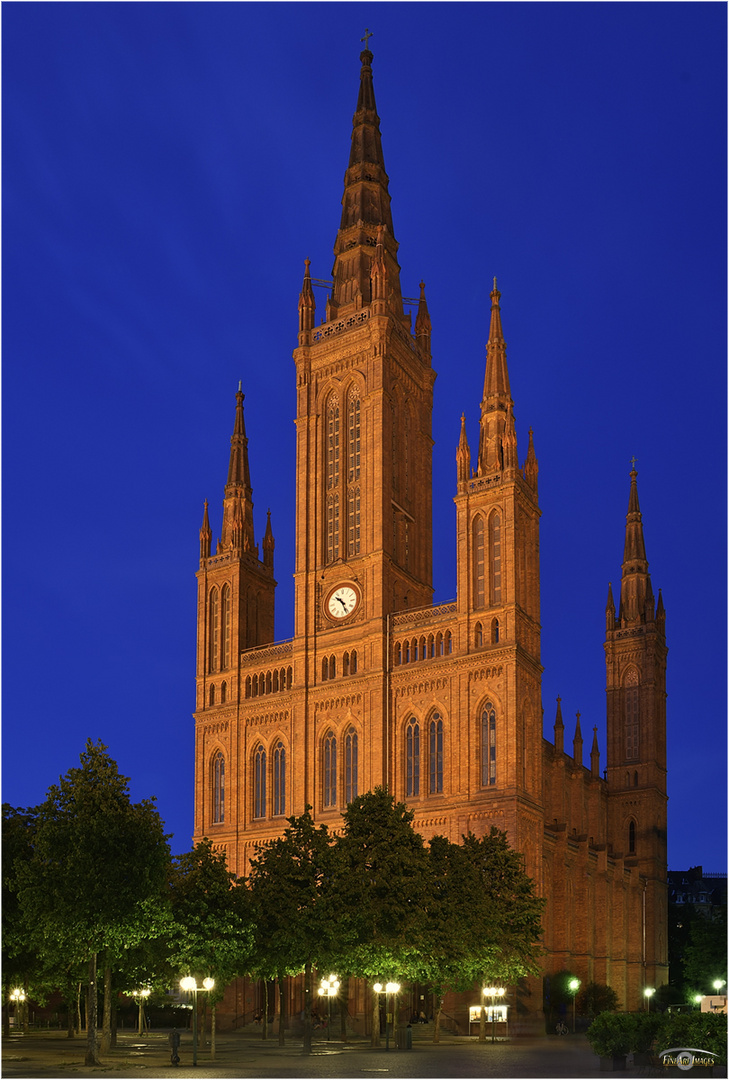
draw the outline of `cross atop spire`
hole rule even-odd
[[[365,46],[365,50],[369,51],[369,38],[374,34],[366,28],[364,36],[361,39]]]

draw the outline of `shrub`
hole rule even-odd
[[[663,1018],[661,1014],[646,1012],[634,1014],[635,1024],[635,1035],[634,1042],[631,1048],[631,1052],[647,1054],[651,1051],[658,1032],[663,1024]]]
[[[632,1051],[636,1038],[636,1018],[630,1013],[620,1013],[602,1012],[593,1021],[587,1031],[587,1037],[594,1052],[601,1057],[612,1057],[626,1055]]]
[[[684,1047],[712,1052],[718,1055],[717,1063],[727,1064],[727,1014],[702,1013],[697,1010],[693,1013],[665,1015],[661,1017],[661,1024],[656,1035],[656,1047],[658,1052],[665,1049]]]

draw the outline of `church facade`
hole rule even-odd
[[[258,845],[282,833],[287,817],[311,805],[316,820],[336,827],[349,800],[381,784],[414,811],[414,828],[427,838],[440,833],[457,842],[468,831],[480,836],[497,826],[523,855],[527,872],[548,901],[543,920],[544,975],[568,969],[584,980],[611,984],[625,1008],[640,1008],[643,988],[667,982],[665,611],[648,573],[635,470],[631,471],[620,596],[609,593],[606,610],[607,746],[602,772],[595,728],[586,764],[579,719],[569,749],[558,700],[552,742],[542,735],[538,465],[532,435],[520,466],[498,288],[494,280],[478,445],[470,449],[462,417],[453,493],[457,514],[457,598],[433,606],[431,431],[434,373],[431,361],[431,325],[422,282],[414,324],[405,312],[372,77],[372,53],[364,49],[332,279],[325,310],[317,315],[308,259],[298,304],[295,603],[294,638],[277,643],[274,631],[274,542],[269,515],[260,553],[254,535],[243,394],[238,390],[220,537],[214,547],[206,503],[200,538],[197,657],[195,839],[211,838],[236,875],[244,875]],[[529,1011],[542,1008],[542,981],[535,979],[524,989]]]

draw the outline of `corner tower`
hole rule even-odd
[[[609,586],[606,611],[607,727],[608,838],[614,851],[637,864],[647,892],[645,940],[643,951],[644,985],[658,985],[667,979],[667,866],[666,667],[665,610],[660,592],[656,603],[649,574],[637,485],[637,472],[632,468],[618,612]]]

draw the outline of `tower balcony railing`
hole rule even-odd
[[[241,654],[241,666],[256,668],[270,660],[277,660],[293,655],[293,637],[280,641],[251,648]]]
[[[362,324],[368,320],[370,316],[370,308],[364,308],[346,317],[321,324],[310,332],[313,341],[320,341]]]
[[[428,623],[442,621],[457,612],[457,601],[453,600],[442,604],[415,609],[410,609],[393,615],[391,625],[394,632],[396,628],[398,632],[402,629],[417,626],[427,621]]]

